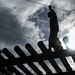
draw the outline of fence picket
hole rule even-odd
[[[34,62],[27,62],[27,63],[37,74],[38,75],[43,75],[41,71],[32,63]],[[25,58],[26,58],[26,56],[24,52],[23,52],[17,45],[14,49],[19,56]],[[32,59],[31,58],[31,60],[32,60]]]
[[[35,49],[30,45],[32,44],[27,44],[25,47],[31,55],[32,56],[27,56],[19,46],[15,46],[14,49],[14,51],[20,56],[18,57],[14,57],[16,56],[12,54],[9,50],[5,48],[1,51],[0,52],[0,73],[7,75],[12,75],[14,73],[17,75],[24,75],[20,72],[18,71],[20,70],[16,70],[18,69],[13,66],[16,65],[26,74],[29,75],[33,75],[24,65],[24,64],[28,64],[36,73],[38,75],[43,75],[43,73],[39,70],[37,66],[34,65],[34,62],[38,62],[39,65],[45,70],[48,75],[72,75],[70,74],[75,75],[75,71],[72,70],[72,69],[65,58],[65,57],[72,56],[72,57],[74,60],[75,62],[75,52],[71,52],[67,50],[65,50],[58,52],[51,52],[46,48],[45,44],[41,41],[39,43],[38,41],[38,46],[43,53],[42,54],[38,54]],[[67,72],[62,72],[59,66],[57,65],[55,60],[53,60],[57,58],[59,58],[67,70]],[[44,62],[44,60],[48,60],[56,71],[58,72],[54,74],[53,74],[51,70],[49,68]],[[6,55],[8,58],[9,59],[6,59],[1,55],[2,53]]]
[[[12,53],[8,52],[10,51],[6,49],[3,49],[2,52],[10,59],[14,59],[15,57]],[[31,74],[33,73],[31,73],[21,64],[17,64],[17,66],[25,72],[25,73],[33,75]]]

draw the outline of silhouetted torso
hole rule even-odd
[[[50,18],[50,35],[58,36],[57,35],[58,31],[59,31],[58,23],[56,13],[55,14],[54,10],[51,9],[50,11],[52,11],[48,13],[48,17]]]

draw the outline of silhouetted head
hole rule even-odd
[[[50,11],[52,7],[50,4],[49,7]]]
[[[63,42],[66,44],[68,44],[69,40],[69,38],[70,37],[66,36],[63,38]]]

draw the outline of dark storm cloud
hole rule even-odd
[[[4,27],[5,28],[0,28],[0,32],[1,36],[0,39],[1,45],[0,43],[0,48],[9,47],[10,49],[10,45],[12,47],[16,45],[17,44],[19,44],[23,47],[25,44],[30,43],[36,48],[35,43],[37,46],[37,42],[40,40],[44,40],[43,35],[44,35],[38,25],[37,27],[35,24],[35,22],[27,20],[27,19],[29,16],[30,15],[34,14],[34,13],[43,6],[36,4],[34,4],[34,3],[23,0],[19,0],[17,3],[17,0],[13,0],[12,2],[12,0],[8,0],[4,1],[5,0],[1,1],[1,0],[0,1],[2,5],[0,5],[1,6],[0,11],[0,16],[3,18],[0,18],[1,22],[0,20],[0,25]],[[22,34],[25,36],[19,35],[17,34],[18,33],[20,34]],[[37,50],[38,53],[41,51]],[[12,32],[13,31],[14,31],[14,33]],[[23,37],[26,36],[28,37]],[[44,2],[46,2],[45,0]],[[33,11],[32,9],[33,7]],[[2,33],[3,31],[3,35]],[[15,33],[16,31],[17,33],[16,33]],[[5,29],[6,28],[8,29]]]
[[[14,44],[25,44],[26,40],[28,38],[24,37],[24,36],[17,34],[17,33],[20,33],[20,34],[25,34],[27,30],[27,29],[23,29],[17,19],[16,19],[16,16],[10,13],[10,10],[9,9],[4,8],[0,11],[0,25],[1,27],[0,27],[0,42],[4,43],[3,42],[10,45],[14,45]],[[2,27],[4,27],[3,29]],[[13,30],[14,32],[12,32]],[[16,34],[15,32],[17,32]],[[5,29],[6,28],[6,29]],[[9,29],[9,30],[8,29]],[[1,43],[0,44],[1,44]]]
[[[35,25],[38,26],[39,26],[39,27],[44,34],[44,38],[47,40],[48,40],[49,34],[49,20],[48,15],[47,15],[49,11],[48,8],[44,7],[40,9],[35,13],[35,14],[29,17],[29,20],[35,22]]]
[[[41,33],[41,31],[38,26],[35,26],[35,23],[30,21],[26,21],[25,25],[23,27],[21,24],[19,20],[18,21],[15,15],[11,13],[11,10],[6,8],[2,8],[2,10],[0,12],[0,49],[4,48],[5,47],[9,49],[9,50],[14,48],[14,46],[19,45],[22,49],[26,49],[22,46],[24,46],[28,43],[33,44],[31,45],[35,48],[37,48],[37,41],[38,41],[43,38],[40,36],[44,35]],[[39,54],[41,52],[37,49],[36,49]]]

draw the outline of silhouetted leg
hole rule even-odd
[[[52,43],[52,37],[49,36],[49,50],[51,53]]]
[[[57,38],[59,37],[54,37],[53,43],[53,47],[55,51],[62,51],[63,49],[63,48],[59,39]]]
[[[51,48],[52,48],[56,51],[62,51],[63,49],[63,48],[59,39],[57,38],[59,37],[54,36],[50,36],[49,39],[49,49],[51,53]]]

